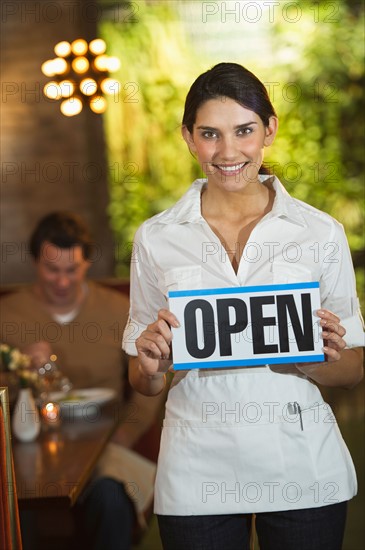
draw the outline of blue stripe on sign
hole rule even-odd
[[[171,291],[167,292],[169,297],[203,296],[208,295],[231,294],[236,294],[256,292],[276,291],[315,288],[319,288],[319,282],[306,282],[302,283],[283,284],[275,285],[250,286],[242,287],[233,287],[209,289],[193,290]]]
[[[278,364],[302,362],[324,362],[324,353],[319,355],[303,356],[280,357],[267,359],[258,359],[236,360],[229,361],[225,360],[219,361],[195,362],[173,364],[173,368],[176,370],[182,370],[200,368],[224,368],[244,366],[264,366],[267,364]]]

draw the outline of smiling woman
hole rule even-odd
[[[193,131],[189,131],[185,124],[182,129],[183,136],[191,152],[195,154],[207,177],[208,184],[202,193],[201,203],[202,213],[212,229],[224,244],[234,268],[237,272],[240,258],[240,252],[244,249],[250,232],[262,217],[271,209],[274,197],[273,190],[259,181],[259,174],[262,164],[264,147],[269,146],[275,138],[277,127],[277,117],[270,116],[267,127],[260,116],[229,97],[214,99],[209,99],[202,104],[197,111]],[[240,195],[245,201],[238,202]]]
[[[196,155],[199,163],[206,174],[209,184],[202,194],[202,213],[215,233],[224,243],[233,266],[237,272],[240,257],[232,251],[244,248],[250,232],[254,226],[272,207],[274,196],[271,188],[261,184],[258,175],[262,170],[263,152],[264,148],[272,144],[276,135],[278,123],[276,114],[263,84],[249,70],[234,64],[221,63],[215,67],[214,72],[201,75],[195,82],[187,95],[183,119],[182,134],[191,152]],[[244,192],[247,196],[237,212],[237,193]],[[226,89],[222,90],[222,78],[227,82]],[[228,190],[232,195],[225,195]]]
[[[294,362],[270,368],[271,358],[248,369],[244,358],[233,366],[229,355],[203,369],[197,364],[175,374],[167,403],[156,481],[155,511],[158,515],[162,542],[166,550],[187,550],[202,547],[214,550],[248,548],[252,514],[256,513],[256,524],[261,550],[341,550],[347,503],[356,493],[356,479],[351,459],[336,426],[325,422],[326,405],[316,384],[351,388],[362,379],[362,328],[356,305],[355,281],[346,237],[340,224],[328,215],[292,198],[276,177],[260,174],[264,148],[273,143],[278,127],[277,118],[264,86],[250,71],[235,63],[220,63],[198,77],[192,85],[186,100],[182,129],[184,139],[207,177],[195,181],[185,194],[174,206],[143,223],[134,237],[139,260],[132,263],[130,318],[124,336],[123,348],[131,356],[129,374],[132,386],[145,395],[156,395],[163,390],[167,371],[174,368],[171,353],[172,329],[179,329],[182,321],[167,308],[175,290],[197,293],[273,284],[282,264],[289,284],[298,281],[319,286],[321,306],[316,311],[317,324],[322,327],[323,345],[311,363]],[[221,403],[224,413],[208,427],[201,414],[207,404]],[[252,403],[261,411],[254,425],[246,424],[239,408]],[[324,490],[336,479],[336,504],[323,494],[321,498],[313,498],[313,483]],[[282,256],[279,244],[288,249],[294,242],[302,254],[296,263]],[[338,244],[337,262],[326,263],[325,251],[329,241]],[[263,253],[250,263],[245,250],[256,243]],[[207,244],[220,246],[226,254],[201,255]],[[260,318],[251,316],[253,340],[260,324]],[[215,322],[205,320],[204,334],[215,332]],[[315,242],[323,252],[318,260],[310,252]],[[238,320],[231,307],[232,319],[227,311],[228,325],[234,326]],[[264,412],[269,402],[278,406],[278,412]],[[278,489],[275,495],[264,489],[274,484]],[[253,493],[246,490],[248,486],[255,488]],[[203,349],[197,344],[197,356]],[[317,406],[319,417],[313,414]]]

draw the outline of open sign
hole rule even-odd
[[[178,291],[169,291],[169,307],[179,320],[181,327],[172,329],[173,339],[172,343],[174,366],[176,370],[199,368],[215,368],[301,362],[320,362],[324,360],[319,319],[314,312],[320,308],[319,282],[314,282],[289,284]]]

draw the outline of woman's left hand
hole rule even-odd
[[[345,328],[340,324],[341,322],[339,317],[333,313],[325,309],[317,310],[317,314],[320,318],[320,324],[322,327],[322,336],[324,343],[323,350],[326,356],[326,361],[330,362],[339,360],[341,357],[341,351],[346,348],[346,343],[343,337],[345,336],[346,332]]]
[[[329,310],[323,309],[319,309],[316,313],[320,319],[320,324],[322,328],[322,332],[321,336],[324,342],[323,351],[325,355],[325,362],[333,362],[341,359],[341,352],[346,348],[346,341],[342,338],[346,335],[346,330],[341,324],[340,318]],[[305,374],[310,375],[310,371],[313,370],[313,367],[321,365],[321,363],[303,363],[299,364],[296,364],[296,368]]]

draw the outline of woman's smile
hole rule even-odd
[[[238,175],[249,163],[249,161],[233,164],[218,164],[212,163],[212,166],[224,174],[224,175],[229,177]]]

